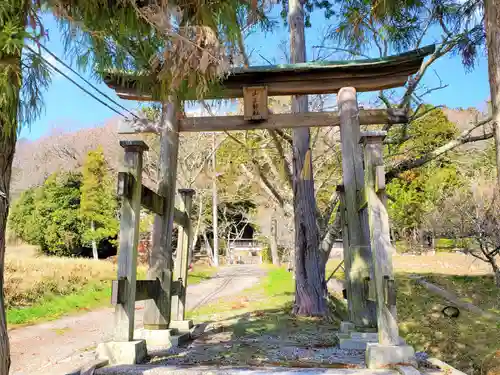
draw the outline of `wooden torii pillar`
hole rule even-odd
[[[360,208],[365,206],[368,215],[369,231],[373,271],[370,286],[371,291],[369,298],[376,303],[377,343],[367,343],[367,349],[365,355],[366,363],[369,368],[376,368],[407,363],[416,364],[414,349],[406,344],[399,336],[396,309],[396,293],[392,261],[393,248],[390,239],[390,229],[386,203],[387,199],[385,191],[385,173],[383,163],[383,141],[386,135],[386,131],[370,131],[361,133],[360,142],[363,146],[364,152],[364,173],[365,181],[359,204]]]
[[[366,212],[360,211],[358,206],[359,196],[364,186],[363,158],[361,146],[359,145],[360,129],[359,113],[356,89],[351,87],[345,87],[339,91],[337,99],[340,117],[340,129],[342,160],[343,182],[342,202],[345,208],[344,217],[344,229],[348,232],[343,234],[348,240],[344,240],[344,250],[345,278],[350,321],[358,328],[371,328],[376,327],[375,305],[367,298],[365,285],[367,280],[373,279],[371,272],[372,266],[372,258],[370,248]]]
[[[186,299],[188,266],[187,261],[189,249],[192,239],[190,213],[194,191],[190,189],[181,189],[182,203],[181,211],[174,207],[174,192],[161,188],[156,192],[142,185],[142,177],[143,153],[149,149],[143,141],[120,141],[125,151],[123,167],[118,176],[117,194],[122,198],[119,240],[118,271],[118,279],[112,283],[111,303],[115,306],[115,321],[113,341],[99,344],[97,352],[98,359],[106,359],[113,364],[134,364],[143,360],[147,354],[147,344],[166,346],[170,345],[172,335],[183,329],[187,330],[192,327],[184,321],[184,304]],[[137,269],[137,253],[139,237],[139,226],[141,205],[156,214],[155,222],[159,227],[155,235],[162,237],[157,241],[150,258],[157,267],[150,267],[149,279],[136,281]],[[180,226],[179,247],[176,263],[177,280],[172,280],[172,266],[171,235],[165,236],[165,228],[169,222],[171,232],[174,222]],[[135,331],[135,302],[143,300],[153,306],[152,314],[144,317],[144,329]],[[170,330],[171,299],[173,295],[178,303],[176,316],[178,327]],[[169,177],[175,179],[175,172],[161,177],[169,184]],[[177,164],[177,156],[170,154],[172,162]]]

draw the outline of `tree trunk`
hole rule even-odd
[[[488,64],[492,111],[492,117],[495,135],[496,158],[497,168],[497,179],[499,187],[500,185],[500,99],[500,17],[500,0],[485,0],[485,20],[486,38],[488,53]]]
[[[10,186],[12,171],[12,166],[17,138],[18,120],[19,94],[21,82],[21,51],[11,54],[4,54],[0,48],[0,73],[6,78],[0,86],[3,97],[0,101],[0,141],[0,375],[8,375],[10,368],[10,349],[5,310],[4,280],[6,236],[6,227],[9,210]],[[12,20],[14,25],[24,28],[26,20],[28,2],[19,2],[20,9],[13,5],[6,8],[12,12],[4,14],[6,20]],[[6,64],[1,64],[2,60],[6,61]]]
[[[213,133],[213,139],[212,162],[213,176],[212,183],[213,217],[213,256],[214,266],[219,266],[219,258],[218,253],[219,249],[218,238],[218,214],[217,207],[218,205],[217,188],[216,159],[216,135],[217,134]]]
[[[4,271],[5,249],[6,244],[5,240],[5,236],[9,205],[9,192],[11,175],[16,139],[16,131],[4,131],[3,127],[9,126],[3,123],[0,132],[0,222],[0,375],[8,375],[10,366],[10,352],[6,321],[4,297]]]
[[[271,222],[271,238],[270,243],[272,259],[272,263],[275,265],[279,266],[280,264],[277,239],[277,220],[273,218]]]
[[[319,232],[316,221],[314,185],[312,169],[312,162],[310,146],[310,133],[308,128],[293,129],[293,182],[294,204],[295,244],[295,278],[296,284],[294,314],[310,316],[322,316],[327,313],[325,269],[322,265],[319,246]],[[289,0],[290,48],[291,63],[302,63],[306,61],[305,51],[304,14],[303,6],[300,0]],[[308,101],[307,96],[294,96],[292,100],[292,113],[308,112]]]
[[[93,239],[92,242],[92,247],[93,259],[98,260],[98,257],[97,244],[95,239]],[[91,222],[91,230],[94,234],[95,230],[95,224],[93,220]]]
[[[499,289],[500,287],[500,269],[497,264],[496,259],[490,257],[489,260],[491,267],[492,267],[494,276],[495,284]]]

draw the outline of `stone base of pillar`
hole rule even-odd
[[[357,332],[350,331],[349,333],[341,333],[337,334],[339,341],[339,347],[342,349],[365,350],[368,343],[378,343],[378,337],[377,333],[373,333]]]
[[[347,321],[342,321],[340,324],[339,332],[345,334],[347,334],[353,331],[355,331],[355,327],[356,328],[354,323]]]
[[[365,350],[368,343],[378,343],[378,334],[374,332],[351,332],[349,333],[338,333],[337,336],[339,340],[339,347],[342,349],[346,349]],[[406,345],[406,342],[400,337],[399,345]]]
[[[177,321],[173,320],[172,322],[171,320],[169,327],[173,329],[177,329],[178,331],[183,333],[188,332],[193,328],[193,321],[191,320],[185,320]]]
[[[108,342],[99,344],[96,351],[97,360],[108,360],[110,364],[136,364],[141,362],[147,357],[147,348],[145,340],[134,340],[136,341],[124,342]]]
[[[189,339],[189,335],[182,333],[180,335],[178,330],[174,328],[169,329],[156,330],[144,329],[139,329],[135,331],[135,337],[142,339],[146,341],[148,347],[159,347],[167,349],[171,347],[175,347],[185,342]]]
[[[417,366],[417,364],[413,347],[406,345],[383,345],[376,343],[367,343],[365,358],[366,365],[369,369],[386,368],[390,366],[407,364],[408,365]]]

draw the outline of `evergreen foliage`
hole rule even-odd
[[[424,223],[425,215],[431,211],[445,193],[460,184],[460,174],[452,157],[443,157],[429,163],[424,167],[404,172],[400,179],[395,179],[388,184],[387,191],[391,198],[389,202],[389,212],[392,222],[393,229],[404,235],[408,235],[419,229]],[[412,158],[417,159],[432,150],[448,142],[456,136],[457,130],[455,124],[451,123],[441,109],[435,109],[424,117],[416,120],[407,129],[409,140],[397,146],[387,146],[387,153],[389,158],[396,162],[401,158]],[[392,128],[388,135],[394,137],[404,130],[396,128]]]
[[[118,220],[116,219],[117,201],[114,195],[112,182],[107,172],[107,166],[102,149],[100,146],[97,150],[89,152],[83,166],[82,176],[81,195],[80,212],[82,221],[86,224],[86,228],[83,233],[82,238],[84,244],[89,245],[93,240],[98,243],[107,238],[114,238],[118,233]],[[91,225],[92,221],[95,228],[93,230]]]
[[[42,186],[25,191],[15,203],[12,208],[9,218],[9,225],[17,236],[22,240],[30,244],[39,246],[42,252],[49,255],[66,256],[89,256],[91,252],[90,244],[93,239],[98,245],[98,251],[104,255],[111,255],[118,231],[117,206],[114,194],[110,188],[111,184],[106,171],[106,166],[101,149],[89,153],[82,174],[76,172],[56,173],[50,176]],[[89,220],[94,220],[96,228],[94,232],[90,229]]]

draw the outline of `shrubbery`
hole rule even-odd
[[[37,245],[43,253],[50,255],[65,256],[88,256],[92,255],[91,241],[96,239],[99,256],[103,257],[116,254],[116,248],[114,242],[118,232],[117,209],[116,199],[108,183],[92,184],[89,188],[88,179],[88,172],[85,181],[80,173],[67,172],[52,174],[42,186],[30,189],[24,192],[12,207],[9,218],[9,227],[21,240],[29,244]],[[82,197],[89,196],[89,191],[95,191],[98,195],[92,199],[87,198],[85,210],[81,207]],[[94,218],[94,234],[89,229],[89,216]],[[89,154],[88,162],[95,162],[96,154]],[[95,172],[100,174],[100,183],[105,179],[101,170]]]

